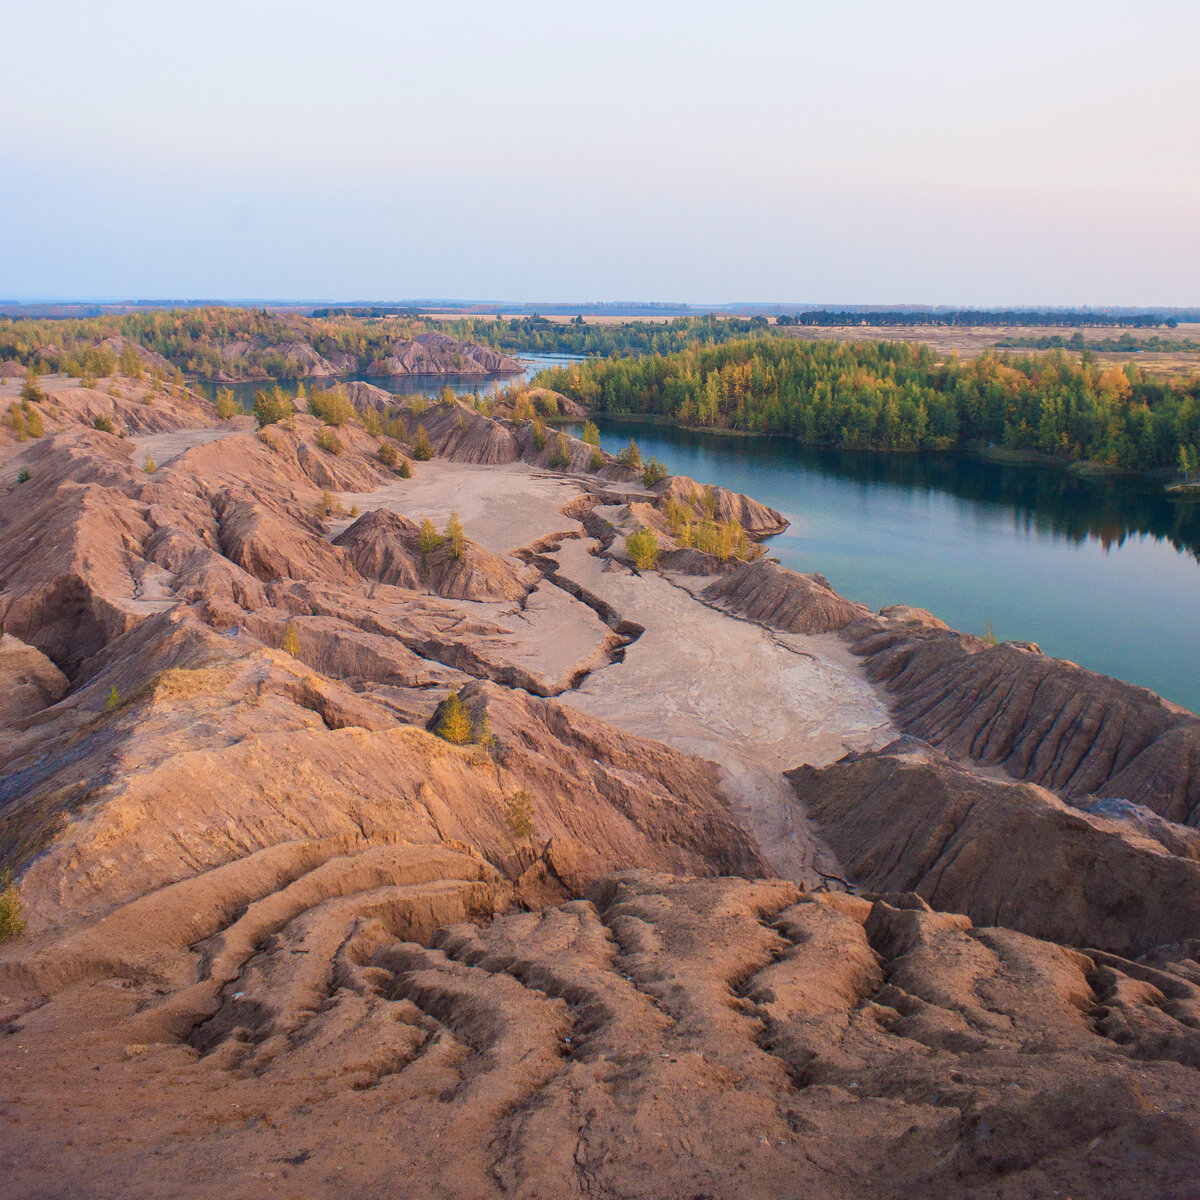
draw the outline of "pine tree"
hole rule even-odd
[[[489,714],[485,706],[479,719],[473,726],[473,740],[484,748],[490,750],[496,746],[497,740],[491,729]]]
[[[31,366],[27,372],[20,394],[22,400],[32,403],[42,400],[44,397],[39,385],[37,375]]]
[[[470,741],[472,733],[472,721],[456,691],[452,691],[448,697],[436,729],[438,736],[453,744],[465,744]]]
[[[628,551],[639,569],[652,569],[657,565],[659,554],[659,546],[656,534],[653,529],[646,527],[627,537],[625,543]]]
[[[593,421],[586,420],[583,427],[582,439],[586,444],[597,447],[600,447],[600,437],[598,427]]]
[[[433,451],[427,432],[423,425],[418,425],[414,447],[414,457],[420,461],[427,461],[432,458]]]
[[[430,519],[426,516],[422,520],[418,541],[418,546],[422,554],[428,554],[438,549],[443,543],[443,539]]]
[[[507,826],[515,839],[527,838],[532,851],[535,828],[535,810],[531,799],[525,788],[520,788],[509,798],[505,820]]]
[[[215,405],[216,416],[222,420],[228,420],[237,414],[238,408],[234,400],[232,389],[224,388],[218,390]]]
[[[461,560],[465,552],[465,537],[463,527],[456,511],[452,512],[445,531],[445,539],[449,546],[449,553],[455,560]]]
[[[297,628],[294,622],[288,622],[281,644],[281,650],[294,658],[299,656],[301,648]]]

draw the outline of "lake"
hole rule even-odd
[[[332,387],[340,382],[365,381],[399,396],[437,396],[447,385],[461,393],[471,393],[476,387],[483,395],[532,378],[539,371],[579,360],[579,356],[546,354],[542,355],[522,354],[516,356],[525,366],[524,372],[516,375],[412,375],[383,377],[364,374],[353,374],[331,379],[308,379],[303,381],[307,390]],[[296,396],[298,387],[297,381],[258,380],[229,384],[201,381],[192,385],[210,400],[214,400],[219,389],[227,388],[232,391],[235,401],[246,411],[251,411],[257,392],[278,385],[287,397]]]
[[[746,493],[789,516],[791,528],[767,543],[769,552],[793,570],[822,573],[841,594],[875,608],[900,602],[926,608],[957,629],[982,634],[988,621],[997,638],[1036,641],[1045,652],[1152,689],[1169,699],[1200,712],[1200,502],[1173,500],[1152,481],[1090,480],[1053,467],[1002,464],[955,456],[914,456],[811,449],[782,438],[737,438],[686,432],[653,423],[597,419],[604,449],[617,452],[634,436],[645,458],[655,454],[674,472]]]

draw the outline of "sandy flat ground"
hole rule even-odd
[[[836,635],[802,636],[780,634],[714,610],[660,574],[635,574],[590,554],[587,542],[564,542],[558,556],[562,573],[610,603],[622,616],[644,626],[646,632],[627,649],[624,660],[594,673],[563,700],[618,726],[715,761],[724,769],[730,805],[779,873],[798,882],[818,883],[813,866],[840,874],[835,859],[814,834],[782,772],[801,763],[826,764],[850,751],[882,746],[898,735],[884,702],[863,676],[856,659]]]
[[[136,437],[131,437],[130,441],[135,448],[134,462],[140,465],[144,455],[149,454],[158,466],[162,467],[196,446],[206,444],[234,434],[252,430],[257,426],[251,417],[237,417],[216,427],[197,429],[189,429]]]
[[[897,736],[884,701],[864,678],[857,660],[836,636],[804,637],[776,633],[706,606],[685,588],[656,573],[638,574],[591,553],[597,542],[579,536],[566,538],[554,553],[563,576],[605,600],[622,617],[644,627],[645,632],[625,650],[624,660],[593,670],[579,687],[558,697],[621,728],[718,762],[724,771],[729,804],[782,877],[813,884],[820,881],[814,867],[840,874],[835,858],[813,832],[781,771],[802,763],[827,764],[849,750],[881,746]],[[425,514],[441,526],[452,508],[459,512],[468,536],[502,553],[557,531],[581,531],[581,524],[557,511],[579,488],[568,479],[543,475],[525,466],[481,467],[438,461],[420,464],[413,477],[372,494],[343,494],[342,503],[365,511],[384,506],[416,519]],[[522,612],[510,612],[508,619],[525,633],[527,665],[554,677],[566,662],[577,662],[603,628],[591,608],[562,592],[555,598],[542,585]]]
[[[344,493],[341,498],[347,509],[356,505],[364,512],[383,507],[417,520],[426,515],[441,529],[454,511],[458,513],[467,536],[496,553],[506,554],[531,543],[549,532],[580,529],[580,524],[559,514],[557,509],[580,492],[579,487],[565,478],[539,473],[522,464],[483,467],[436,460],[413,464],[413,476],[373,493]]]

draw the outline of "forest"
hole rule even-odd
[[[1071,327],[1118,327],[1151,328],[1163,325],[1173,329],[1179,323],[1174,316],[1150,313],[1127,314],[1077,310],[1045,310],[1031,309],[1000,310],[968,309],[964,310],[896,310],[891,311],[833,310],[816,310],[777,317],[776,323],[781,326],[900,326],[923,325],[979,327],[1005,325]]]
[[[1090,361],[1078,363],[1062,352],[1017,357],[989,352],[971,360],[940,359],[930,347],[911,343],[809,342],[760,335],[665,355],[589,360],[541,372],[533,383],[560,391],[602,413],[659,417],[686,427],[791,436],[808,445],[861,449],[946,451],[994,446],[1098,463],[1127,471],[1180,470],[1182,462],[1200,462],[1200,380],[1166,381],[1146,379],[1135,365],[1102,368]]]
[[[305,343],[323,357],[350,355],[359,371],[388,352],[395,343],[434,330],[510,353],[566,353],[584,355],[674,353],[694,344],[716,344],[767,328],[767,318],[680,317],[666,322],[633,321],[604,325],[552,321],[535,316],[504,320],[470,317],[439,322],[405,315],[358,316],[325,309],[329,316],[309,317],[251,309],[214,306],[62,319],[0,318],[0,361],[13,360],[42,372],[103,375],[105,343],[121,336],[165,358],[174,367],[197,378],[242,377],[300,378],[304,371],[304,357],[295,353],[296,343]]]

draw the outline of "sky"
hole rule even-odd
[[[240,298],[392,300],[420,297],[581,301],[1200,305],[1200,3],[1195,0],[1010,0],[1006,4],[891,0],[607,1],[589,6],[528,0],[341,0],[340,4],[247,0],[176,4],[153,0],[0,0],[0,23],[8,49],[0,76],[0,298]]]

